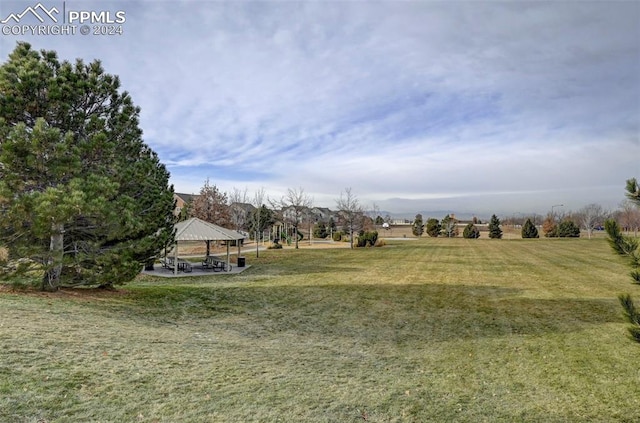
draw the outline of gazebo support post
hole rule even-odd
[[[229,272],[231,271],[230,260],[230,241],[228,241],[226,242],[227,254],[227,271]]]
[[[178,273],[178,243],[177,240],[174,249],[174,275],[177,275]]]

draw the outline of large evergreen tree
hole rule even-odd
[[[169,174],[156,155],[143,141],[138,118],[140,109],[134,106],[129,94],[121,91],[118,77],[106,74],[98,60],[86,65],[81,59],[72,64],[66,61],[60,62],[53,51],[34,51],[28,43],[20,43],[0,68],[0,209],[0,241],[9,248],[9,261],[22,263],[28,269],[42,271],[42,289],[55,290],[62,285],[92,285],[111,286],[131,280],[141,270],[141,264],[151,259],[173,240],[173,188],[168,185]]]
[[[605,228],[609,237],[608,241],[616,253],[627,258],[632,270],[630,274],[634,284],[640,285],[640,250],[638,240],[624,235],[616,221],[608,219],[605,223]],[[633,325],[629,329],[632,338],[640,343],[640,310],[637,309],[629,293],[618,296],[624,309],[627,320]],[[627,181],[626,189],[629,200],[638,207],[640,207],[640,187],[636,179],[634,178]]]
[[[494,239],[501,239],[503,234],[501,229],[500,226],[501,223],[498,217],[494,214],[493,214],[488,225],[489,234],[489,238]]]

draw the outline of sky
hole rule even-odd
[[[393,215],[411,217],[421,211],[441,211],[482,216],[575,211],[593,202],[615,210],[624,199],[625,180],[640,176],[640,1],[448,1],[163,1],[40,1],[41,5],[57,19],[57,24],[42,14],[43,24],[29,13],[0,25],[0,59],[3,63],[18,41],[27,41],[37,49],[56,50],[60,59],[101,60],[106,72],[120,76],[122,86],[141,109],[140,123],[145,141],[167,166],[176,192],[198,193],[207,178],[222,191],[246,190],[250,197],[262,187],[271,199],[279,199],[290,189],[303,189],[316,206],[335,208],[339,196],[348,187],[366,209],[374,206]],[[38,1],[1,1],[0,21],[38,5]],[[21,29],[26,25],[75,25],[75,33],[44,34]],[[102,12],[102,21],[86,21],[90,34],[80,34],[81,25],[70,12]],[[100,35],[92,33],[117,29],[122,34]]]

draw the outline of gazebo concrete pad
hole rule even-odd
[[[238,267],[234,265],[231,266],[231,271],[214,271],[210,269],[204,269],[196,264],[192,268],[192,272],[186,272],[180,271],[176,274],[171,270],[162,267],[158,264],[156,264],[154,270],[143,270],[142,274],[153,276],[172,278],[191,277],[232,275],[238,274],[251,267],[249,264],[243,267]]]

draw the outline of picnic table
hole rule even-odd
[[[187,273],[192,271],[192,266],[190,262],[181,258],[177,258],[177,270]],[[167,257],[161,260],[161,263],[163,267],[173,271],[176,266],[176,260],[172,257]]]
[[[202,269],[209,269],[215,271],[222,271],[231,270],[231,266],[227,267],[227,263],[218,257],[214,256],[206,256],[202,263]]]

